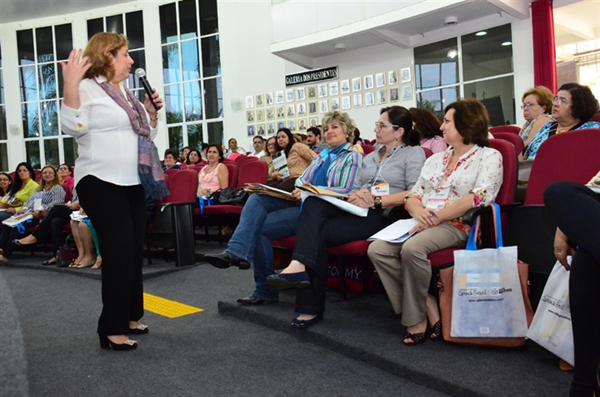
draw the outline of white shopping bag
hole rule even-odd
[[[477,228],[473,228],[467,245],[467,249],[454,252],[454,264],[451,337],[481,337],[485,338],[504,337],[525,337],[528,327],[517,263],[517,247],[502,247],[501,227],[499,216],[500,210],[495,210],[495,219],[497,240],[496,249],[485,249],[477,250],[475,239]]]
[[[569,296],[569,272],[557,261],[550,275],[544,290],[539,304],[530,327],[526,336],[570,364],[574,365],[573,335],[570,311]],[[567,257],[569,264],[571,263],[571,257]]]

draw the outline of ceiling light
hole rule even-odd
[[[334,48],[336,51],[340,51],[345,50],[345,44],[343,43],[336,43],[335,45],[334,43]]]
[[[487,35],[487,32],[485,31],[480,31],[476,33],[475,34],[475,35],[481,37],[479,36],[483,36]]]
[[[447,52],[447,57],[453,59],[458,55],[458,51],[456,49],[452,49]]]
[[[511,46],[512,44],[512,42],[510,41],[506,41],[501,44],[503,46]]]
[[[444,23],[448,26],[456,25],[458,22],[458,18],[455,16],[448,16],[447,18],[446,16]]]

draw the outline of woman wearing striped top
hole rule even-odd
[[[271,240],[285,238],[295,234],[300,210],[300,202],[283,200],[269,196],[255,194],[250,196],[242,212],[239,225],[229,242],[227,248],[223,253],[204,256],[207,262],[218,268],[226,268],[234,265],[243,268],[250,268],[250,262],[254,264],[255,291],[249,296],[238,300],[242,304],[253,305],[278,301],[278,290],[267,285],[266,278],[274,273]],[[339,193],[346,194],[350,193],[355,182],[360,176],[363,164],[363,156],[353,150],[347,139],[356,126],[347,114],[336,111],[326,114],[323,120],[326,142],[331,148],[320,153],[296,181],[296,186],[308,183]],[[301,192],[296,188],[293,193],[299,200]]]

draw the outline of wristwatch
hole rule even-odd
[[[382,207],[382,197],[380,196],[375,196],[374,199],[375,208],[377,209],[381,209]]]

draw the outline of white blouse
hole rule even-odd
[[[74,137],[78,144],[78,157],[75,163],[75,185],[86,175],[92,175],[104,181],[119,185],[127,186],[139,184],[138,169],[138,135],[134,132],[127,114],[98,84],[107,80],[101,76],[94,79],[85,79],[79,84],[80,105],[79,109],[74,109],[62,104],[61,109],[61,126],[64,133]],[[152,140],[156,136],[158,129],[152,127],[150,132]]]

